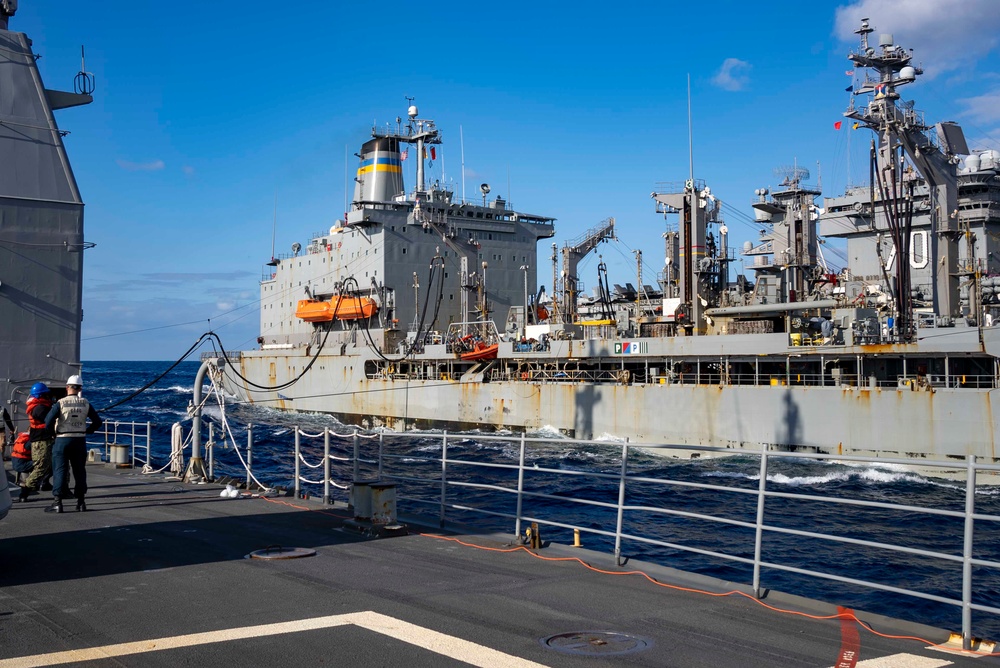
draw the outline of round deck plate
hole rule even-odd
[[[276,560],[283,559],[293,559],[313,556],[317,553],[314,549],[304,548],[280,547],[271,547],[252,552],[244,557],[250,559]]]
[[[602,656],[628,654],[642,651],[652,646],[653,641],[639,636],[624,633],[603,631],[580,631],[556,634],[539,640],[543,646],[560,652],[577,655]]]

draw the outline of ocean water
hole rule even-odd
[[[569,496],[617,504],[621,441],[609,435],[606,444],[579,445],[566,440],[531,446],[526,455],[525,490],[545,494],[547,498],[525,497],[523,516],[613,533],[617,519],[614,509],[573,503]],[[964,482],[921,475],[899,466],[849,465],[787,458],[775,460],[769,470],[767,490],[798,495],[813,494],[963,511],[965,502]],[[764,532],[763,561],[793,566],[961,599],[961,564],[781,533]],[[790,530],[818,531],[857,540],[877,541],[962,555],[962,519],[893,510],[817,503],[795,498],[768,498],[764,522]],[[225,416],[241,454],[247,441],[247,424],[253,424],[253,474],[264,484],[292,488],[294,475],[294,428],[317,434],[329,426],[338,436],[331,439],[332,454],[343,458],[352,455],[354,428],[325,415],[291,415],[267,408],[236,404],[226,407]],[[761,586],[957,631],[962,620],[959,607],[765,567]],[[440,498],[440,475],[441,435],[432,431],[385,435],[383,473],[387,477],[427,478],[429,482],[400,481],[396,486],[400,513],[437,515]],[[171,426],[177,421],[190,428],[188,413],[198,362],[184,362],[143,393],[119,407],[102,411],[104,419],[152,423],[152,467],[160,468],[168,462]],[[753,558],[754,529],[637,509],[626,513],[622,532],[712,552]],[[682,461],[633,450],[627,463],[630,476],[722,485],[734,489],[756,490],[759,483],[759,459],[745,456]],[[638,482],[629,485],[625,504],[638,508],[654,506],[754,523],[757,503],[756,495]],[[116,403],[165,371],[168,362],[85,362],[85,395],[99,410]],[[751,566],[703,554],[627,540],[622,545],[622,555],[749,585],[752,578]],[[519,444],[495,439],[492,432],[449,433],[448,458],[488,465],[517,465]],[[499,490],[449,486],[447,504],[485,508],[497,513],[514,514],[514,495]],[[516,470],[492,467],[450,466],[447,479],[516,490]],[[973,602],[1000,608],[1000,572],[975,566]],[[973,557],[1000,561],[1000,547],[994,522],[977,521]],[[487,530],[513,533],[513,519],[456,510],[447,519]],[[215,475],[244,480],[247,472],[232,446],[215,452]],[[1000,485],[977,490],[977,514],[1000,516]],[[973,631],[978,636],[1000,640],[1000,617],[973,611]],[[377,439],[360,438],[363,479],[376,477]],[[323,439],[303,438],[303,458],[314,465],[322,461]],[[585,532],[582,539],[587,548],[613,553],[614,538]],[[332,463],[334,481],[346,486],[354,477],[351,462],[337,460]],[[572,531],[543,525],[543,539],[571,544]],[[547,474],[544,469],[599,472],[608,477]],[[222,410],[210,403],[205,410],[206,420],[221,426]],[[322,480],[322,469],[303,466],[302,478]],[[323,495],[320,485],[302,484],[313,497]],[[544,430],[530,435],[558,439],[558,432]],[[334,500],[347,500],[346,490],[333,488]]]

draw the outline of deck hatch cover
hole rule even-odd
[[[654,645],[652,640],[631,634],[606,631],[578,631],[555,634],[539,640],[544,647],[564,653],[578,655],[598,656],[619,655],[640,652]]]
[[[276,546],[268,546],[270,547],[252,552],[244,557],[250,559],[276,560],[287,559],[292,559],[313,556],[317,553],[314,549]]]

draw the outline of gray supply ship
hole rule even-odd
[[[0,323],[0,397],[15,419],[24,419],[23,405],[32,384],[39,381],[61,387],[68,376],[80,372],[83,250],[91,245],[84,241],[83,204],[63,142],[64,131],[57,126],[53,111],[92,102],[93,77],[81,69],[75,79],[74,93],[49,89],[43,85],[29,37],[9,29],[9,19],[16,13],[17,0],[0,0]]]
[[[752,206],[763,235],[741,249],[752,260],[753,278],[731,280],[730,265],[736,258],[716,197],[695,177],[653,193],[656,210],[671,216],[666,238],[666,269],[654,285],[610,286],[602,264],[595,294],[585,295],[576,268],[581,258],[615,233],[612,218],[552,253],[552,297],[542,288],[537,243],[554,235],[554,219],[514,210],[483,183],[481,200],[465,201],[425,176],[424,159],[441,141],[439,129],[410,106],[407,119],[375,129],[361,150],[353,202],[343,221],[267,264],[261,285],[260,349],[231,353],[222,372],[228,390],[242,400],[285,410],[324,412],[367,427],[537,430],[549,427],[584,440],[608,435],[643,442],[750,449],[768,448],[914,458],[974,455],[995,462],[1000,428],[1000,401],[996,407],[1000,330],[991,326],[1000,283],[996,254],[1000,217],[1000,153],[970,151],[958,124],[929,125],[899,93],[922,73],[889,34],[873,42],[867,19],[857,31],[861,47],[849,56],[860,76],[845,122],[872,131],[871,184],[815,205],[821,192],[805,183],[805,170],[791,169],[778,189],[759,189]],[[845,239],[850,265],[839,272],[826,268],[819,245],[823,236]],[[407,191],[402,180],[402,159],[417,156],[415,188]]]

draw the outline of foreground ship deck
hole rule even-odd
[[[341,664],[388,665],[571,666],[599,656],[622,666],[836,666],[941,666],[969,664],[969,658],[927,649],[922,643],[875,636],[851,621],[813,619],[774,612],[742,596],[706,596],[691,589],[720,593],[734,589],[728,584],[634,561],[627,568],[688,589],[660,587],[613,564],[608,556],[551,544],[534,556],[496,536],[448,534],[411,525],[410,536],[371,540],[343,528],[347,510],[284,499],[220,499],[217,487],[187,485],[91,466],[90,512],[44,515],[42,501],[16,505],[0,528],[0,586],[0,667],[66,664],[132,666],[234,664],[238,665]],[[858,613],[879,632],[945,640],[943,631]],[[249,552],[276,544],[316,549],[316,557],[268,562],[243,558]],[[771,592],[767,604],[817,615],[837,614],[833,606]],[[606,644],[586,641],[587,632],[619,633]],[[996,665],[997,658],[986,658],[975,665]],[[574,556],[601,570],[587,570]]]

